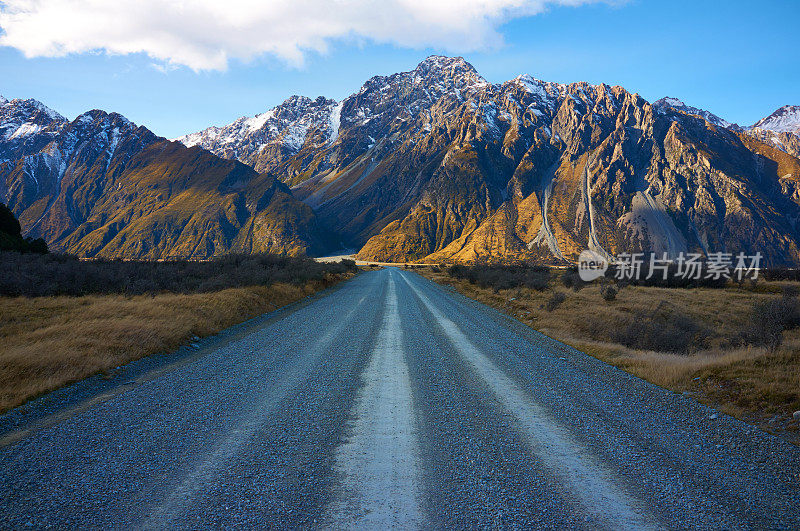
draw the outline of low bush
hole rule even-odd
[[[566,294],[562,292],[557,291],[552,294],[545,303],[542,307],[547,311],[550,312],[554,311],[557,308],[566,300]]]
[[[705,288],[724,289],[730,280],[723,276],[715,279],[713,275],[709,276],[706,263],[701,263],[700,278],[693,278],[697,273],[687,275],[679,274],[677,264],[671,264],[667,270],[666,279],[662,270],[655,270],[651,276],[649,263],[645,261],[642,265],[638,277],[619,279],[615,278],[620,275],[616,265],[611,264],[606,272],[606,278],[612,279],[632,285],[668,288]]]
[[[580,278],[577,267],[571,267],[564,271],[561,278],[562,282],[565,287],[570,288],[577,292],[589,284],[590,283],[585,282]]]
[[[742,332],[742,341],[747,344],[765,347],[773,352],[782,344],[784,331],[800,327],[800,303],[797,292],[793,287],[785,290],[782,297],[754,304],[751,313],[750,321],[747,328]]]
[[[760,276],[767,281],[791,281],[800,282],[800,269],[778,268],[770,268],[768,269],[764,269],[760,271]]]
[[[605,284],[601,286],[600,291],[602,298],[606,301],[611,301],[615,300],[618,292],[617,288],[609,284]]]
[[[655,312],[636,312],[622,325],[613,330],[611,334],[613,340],[630,348],[641,350],[647,350],[687,354],[706,348],[710,331],[689,316],[673,308],[669,308],[665,305],[659,305]]]

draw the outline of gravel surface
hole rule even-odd
[[[36,428],[0,441],[0,528],[58,526],[87,528],[354,527],[451,528],[455,527],[788,529],[800,527],[800,449],[680,395],[661,389],[546,337],[501,314],[406,271],[391,268],[361,274],[325,295],[252,323],[226,338],[202,340],[193,354],[103,393],[102,400],[87,401],[87,384],[79,384],[81,402],[43,400],[0,418],[0,423],[25,431],[25,419],[35,419]]]

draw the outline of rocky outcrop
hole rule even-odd
[[[770,130],[753,127],[746,132],[762,142],[778,149],[796,158],[800,158],[800,133],[786,132],[778,132]]]

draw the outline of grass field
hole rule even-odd
[[[135,291],[148,291],[151,286],[158,285],[162,291],[135,295],[104,292],[116,285],[105,282],[87,283],[87,277],[113,277],[131,266],[117,263],[104,267],[95,263],[83,265],[67,260],[72,273],[84,271],[73,283],[63,270],[47,281],[33,280],[40,285],[30,287],[18,274],[15,284],[7,274],[0,284],[26,290],[67,290],[78,284],[83,292],[94,286],[95,293],[79,296],[0,296],[0,411],[5,411],[37,396],[94,374],[105,372],[145,356],[172,351],[196,338],[211,335],[231,326],[296,301],[355,274],[355,267],[333,264],[320,267],[310,261],[264,257],[262,261],[268,263],[267,272],[258,272],[256,265],[243,266],[239,261],[226,259],[219,263],[192,265],[146,263],[127,276],[134,276],[132,284],[141,287]],[[167,275],[157,275],[177,268],[200,269],[193,293],[169,292],[170,284],[164,284]],[[175,275],[174,287],[186,292],[192,283],[183,276]],[[32,267],[52,267],[53,258],[44,258]],[[260,278],[264,285],[246,285]],[[221,284],[235,287],[213,288]]]
[[[699,288],[692,289],[627,286],[620,289],[613,300],[604,300],[599,283],[590,284],[578,291],[565,287],[561,278],[564,272],[553,272],[543,285],[497,289],[451,276],[444,268],[420,268],[418,272],[437,282],[452,286],[462,294],[502,310],[535,329],[658,385],[692,397],[800,444],[800,428],[792,416],[800,407],[800,328],[783,331],[779,348],[757,346],[744,341],[753,326],[754,313],[774,302],[783,300],[783,293],[798,287],[796,282],[763,282],[744,288],[730,286],[723,289]],[[629,346],[651,335],[651,348],[636,348]]]

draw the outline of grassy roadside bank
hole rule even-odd
[[[783,331],[780,345],[774,349],[742,340],[752,328],[753,313],[782,299],[782,290],[797,288],[797,283],[765,282],[747,289],[731,286],[722,289],[700,288],[667,288],[644,286],[626,286],[607,299],[603,292],[609,288],[593,282],[577,290],[566,287],[561,278],[566,272],[554,272],[541,284],[523,282],[514,287],[495,287],[450,275],[446,268],[428,267],[414,270],[437,283],[451,286],[464,295],[494,307],[547,335],[662,387],[691,396],[706,404],[800,444],[800,425],[791,415],[800,408],[800,328]]]
[[[271,258],[244,264],[238,261],[204,265],[175,264],[164,266],[144,263],[130,276],[147,278],[132,278],[133,292],[148,291],[144,288],[156,282],[159,291],[139,294],[107,293],[102,282],[93,282],[95,294],[85,286],[91,284],[93,269],[103,273],[99,277],[114,277],[116,270],[130,268],[131,264],[116,264],[104,267],[91,263],[84,265],[67,260],[67,268],[74,270],[67,275],[60,269],[48,280],[51,291],[66,290],[80,283],[83,295],[0,296],[0,413],[40,395],[97,373],[102,373],[145,356],[172,351],[198,337],[213,335],[231,326],[299,300],[354,275],[354,267],[335,264],[318,266],[294,259],[283,261]],[[196,269],[197,287],[184,275],[175,275],[175,285],[164,284],[170,270]],[[20,290],[35,291],[27,282],[5,276],[0,285]],[[246,285],[257,280],[255,272],[263,276],[264,285]],[[69,280],[76,271],[82,272],[75,281]],[[117,281],[108,284],[116,291]]]

